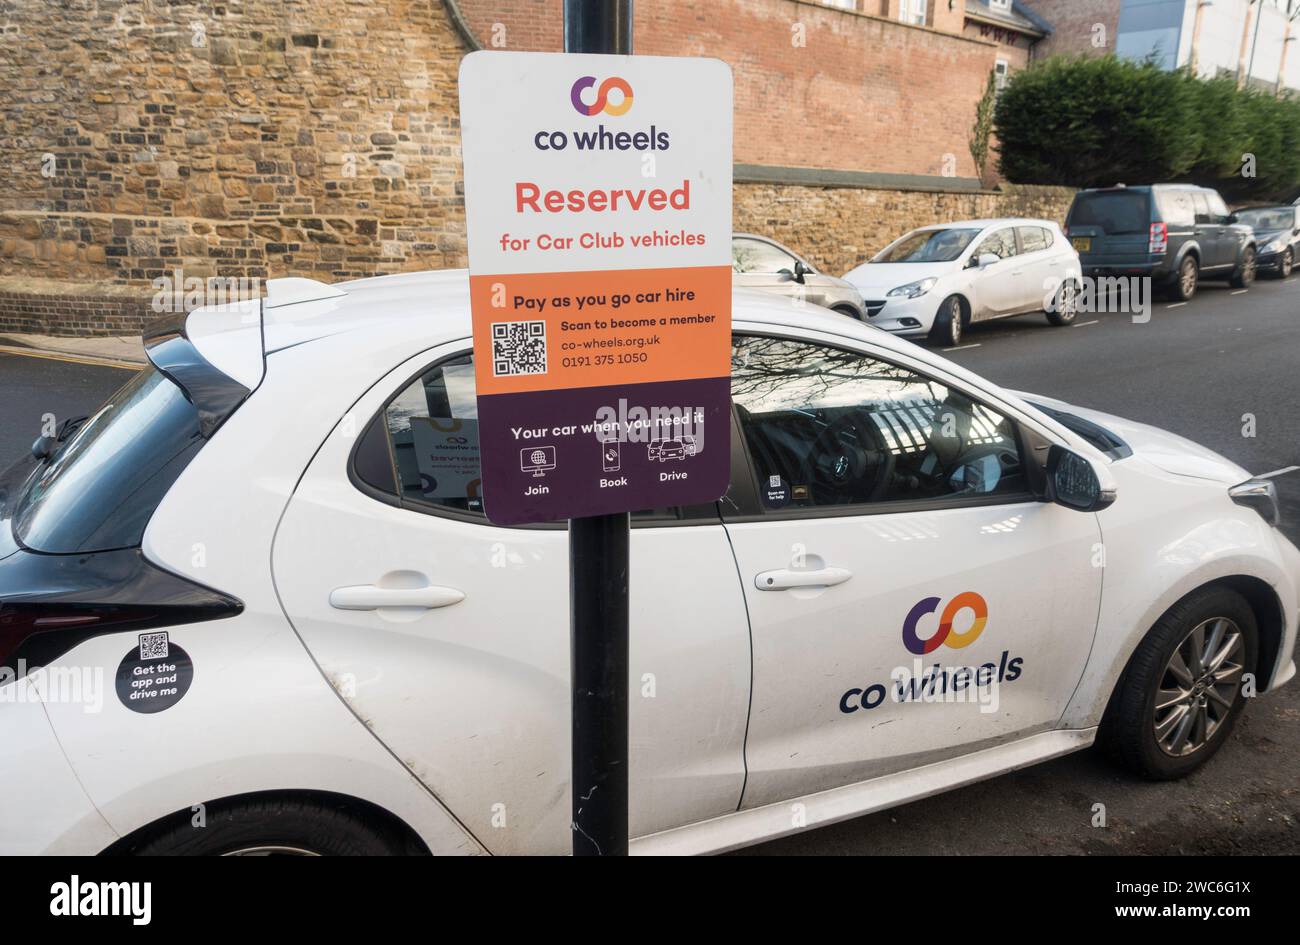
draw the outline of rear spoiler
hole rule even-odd
[[[222,372],[206,360],[187,336],[185,329],[188,313],[181,312],[156,319],[143,330],[142,338],[148,359],[157,370],[176,384],[197,410],[201,436],[209,439],[251,393],[250,389]]]

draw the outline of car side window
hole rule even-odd
[[[1019,227],[1020,242],[1024,253],[1036,252],[1048,249],[1053,244],[1053,238],[1049,231],[1041,227],[1031,226]]]
[[[383,410],[383,427],[395,476],[397,495],[404,502],[482,514],[476,390],[471,356],[466,355],[442,362],[423,373],[398,393]]]
[[[1007,227],[993,233],[982,241],[971,258],[977,259],[984,254],[993,254],[1002,259],[1007,259],[1017,254],[1013,227]]]
[[[1192,195],[1195,222],[1198,224],[1204,224],[1212,222],[1210,218],[1211,214],[1209,203],[1205,194],[1197,192]]]
[[[796,259],[782,250],[766,242],[744,238],[735,238],[733,242],[733,271],[737,273],[776,273],[784,269],[793,272]]]
[[[1229,215],[1229,210],[1219,194],[1214,191],[1210,191],[1206,195],[1211,215],[1217,220],[1221,221],[1226,219]]]
[[[359,436],[351,461],[351,478],[359,487],[384,501],[423,512],[446,511],[485,518],[482,495],[476,388],[472,355],[467,353],[438,362],[402,388]],[[633,512],[633,521],[643,525],[716,519],[716,508],[711,505],[688,508],[662,508]]]
[[[733,342],[732,389],[742,436],[756,475],[760,500],[768,511],[924,501],[939,503],[988,496],[1022,496],[1028,493],[1019,439],[1013,421],[947,385],[903,367],[854,352],[801,341],[759,336],[737,336]]]

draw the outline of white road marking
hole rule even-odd
[[[1177,303],[1173,303],[1166,306],[1167,309],[1177,308],[1188,304],[1187,302],[1179,302]]]
[[[1260,474],[1254,478],[1265,479],[1278,477],[1295,471],[1300,470],[1300,466],[1292,465],[1268,473]]]
[[[1077,328],[1086,327],[1092,325],[1100,324],[1100,320],[1094,320],[1089,322],[1079,323],[1074,325],[1071,327]]]
[[[964,350],[981,347],[983,343],[976,343],[967,345],[952,347],[943,350],[948,352]]]
[[[1238,295],[1247,293],[1250,290],[1246,289],[1240,289],[1242,290],[1237,290],[1230,293],[1232,295]]]

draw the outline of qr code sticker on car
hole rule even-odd
[[[139,634],[139,656],[140,660],[163,659],[169,657],[169,637],[167,632]]]
[[[546,326],[544,321],[514,321],[491,323],[493,376],[515,376],[543,374],[547,373],[547,355]]]

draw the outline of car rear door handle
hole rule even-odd
[[[776,591],[802,587],[824,587],[838,585],[850,579],[853,574],[848,569],[834,567],[826,567],[821,569],[807,570],[779,569],[761,572],[755,576],[755,585],[760,591]]]
[[[409,608],[432,609],[456,604],[465,598],[465,593],[453,588],[438,586],[429,586],[414,588],[388,588],[371,585],[338,587],[330,592],[329,601],[333,608],[347,610],[375,610],[385,608]]]

